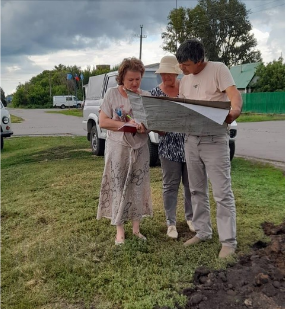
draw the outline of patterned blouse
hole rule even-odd
[[[185,140],[185,135],[184,133],[180,133],[166,132],[164,136],[159,136],[159,156],[160,156],[171,161],[181,162],[185,162],[184,144]],[[167,95],[157,86],[150,91],[152,96],[162,96],[167,97]]]

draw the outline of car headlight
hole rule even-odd
[[[9,118],[6,116],[5,115],[2,119],[2,121],[4,124],[8,124],[9,122]]]

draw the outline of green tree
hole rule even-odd
[[[71,66],[67,66],[60,64],[52,70],[46,70],[36,76],[32,77],[30,81],[24,84],[20,84],[17,88],[12,101],[14,107],[39,108],[52,107],[52,96],[59,95],[77,95],[78,99],[82,100],[84,96],[83,91],[83,85],[88,83],[89,77],[92,76],[109,72],[109,69],[97,69],[88,65],[87,69],[83,70],[79,67],[75,65]],[[76,82],[75,79],[67,80],[67,74],[72,73],[72,76],[83,74],[84,80]],[[111,69],[115,71],[115,68]]]
[[[220,61],[224,63],[228,66],[236,65],[239,63],[245,63],[258,62],[262,61],[260,51],[253,49],[257,46],[257,41],[251,33],[252,27],[248,19],[248,12],[244,4],[237,0],[200,0],[198,4],[193,8],[183,8],[173,9],[168,16],[168,20],[167,31],[162,33],[162,38],[164,41],[163,49],[170,52],[175,53],[177,45],[192,37],[198,38],[204,43],[207,59],[213,61]]]
[[[257,80],[253,86],[254,88],[253,92],[277,92],[281,91],[281,92],[285,91],[285,63],[283,63],[283,59],[281,56],[277,61],[275,60],[265,65],[262,63],[258,66],[256,72],[256,76]]]
[[[1,96],[1,100],[4,106],[7,106],[7,103],[4,90],[3,91],[2,87],[0,87]]]
[[[27,107],[28,105],[28,83],[24,83],[26,84],[21,84],[17,86],[15,94],[14,94],[12,103],[14,107]]]

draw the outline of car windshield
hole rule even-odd
[[[0,101],[1,107],[1,109],[5,107],[4,106],[2,102],[3,101]]]
[[[142,79],[140,88],[144,90],[150,91],[151,90],[161,83],[161,79],[160,74],[155,74],[154,71],[145,71],[145,72]]]
[[[145,71],[144,75],[142,79],[140,88],[144,90],[150,91],[162,82],[160,74],[156,74],[155,71]],[[176,78],[181,79],[183,76],[183,74],[181,74]]]

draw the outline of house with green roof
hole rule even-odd
[[[262,62],[259,62],[255,63],[251,63],[243,64],[231,67],[230,71],[235,82],[237,89],[242,93],[248,93],[252,92],[252,85],[256,82],[257,78],[258,77],[254,74],[256,73],[256,69],[261,63]]]

